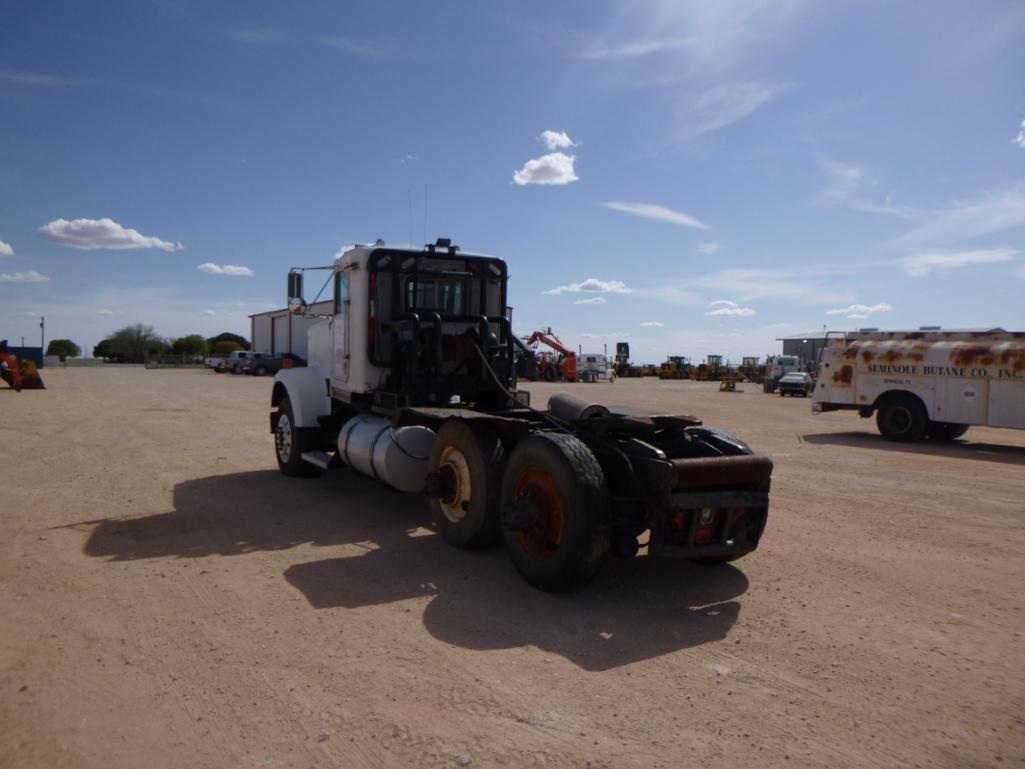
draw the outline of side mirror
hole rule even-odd
[[[294,314],[299,314],[305,310],[306,305],[303,299],[303,276],[301,272],[293,271],[288,273],[288,284],[287,288],[288,310]]]

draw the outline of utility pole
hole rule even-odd
[[[45,316],[42,316],[40,321],[41,337],[41,351],[44,356],[45,354]]]

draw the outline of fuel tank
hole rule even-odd
[[[435,438],[434,430],[421,426],[394,427],[390,419],[374,415],[359,415],[345,422],[339,434],[338,443],[338,454],[345,463],[362,474],[373,477],[400,491],[407,492],[418,492],[423,490],[430,454]]]

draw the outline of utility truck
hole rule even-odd
[[[838,410],[855,410],[865,419],[875,414],[877,427],[885,438],[900,442],[916,442],[926,438],[949,441],[963,436],[971,425],[1025,429],[1025,332],[1009,332],[999,329],[985,331],[871,331],[830,334],[821,354],[818,379],[813,392],[812,411],[817,414]]]
[[[503,540],[516,568],[530,584],[549,591],[586,583],[607,553],[633,558],[646,532],[648,554],[717,563],[734,560],[756,549],[766,523],[772,463],[728,431],[705,427],[693,415],[645,414],[580,401],[567,393],[553,395],[544,410],[531,407],[529,392],[517,390],[515,338],[506,312],[507,266],[500,258],[464,253],[443,238],[421,249],[386,247],[382,241],[346,250],[325,268],[292,268],[288,278],[288,304],[293,313],[307,313],[302,280],[314,269],[324,270],[333,308],[308,327],[308,366],[278,371],[272,390],[270,424],[279,469],[287,476],[311,476],[343,464],[398,490],[426,494],[438,534],[457,548],[476,548]]]

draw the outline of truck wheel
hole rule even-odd
[[[549,382],[554,382],[556,379],[556,372],[554,367],[548,367],[544,373],[544,379]]]
[[[555,433],[544,433],[531,436],[518,443],[509,460],[502,486],[503,538],[515,566],[528,583],[542,590],[553,591],[579,586],[587,582],[597,570],[600,559],[609,548],[609,520],[608,495],[601,466],[586,445],[574,436]]]
[[[950,441],[962,437],[967,431],[970,426],[952,423],[930,422],[928,428],[928,437],[933,440],[942,441]]]
[[[276,456],[279,468],[284,475],[292,477],[316,477],[321,473],[320,468],[301,459],[301,454],[313,448],[315,443],[315,429],[296,427],[290,400],[286,397],[280,402],[278,410],[279,415],[274,435]]]
[[[889,440],[899,442],[919,442],[925,437],[928,421],[925,410],[920,400],[914,396],[898,394],[884,398],[877,409],[876,420],[880,433]]]
[[[430,477],[437,478],[441,486],[440,496],[431,496],[430,503],[433,519],[442,538],[451,545],[464,549],[478,548],[497,543],[500,532],[499,497],[505,460],[502,444],[492,430],[484,425],[454,419],[445,422],[438,431],[430,456]]]

